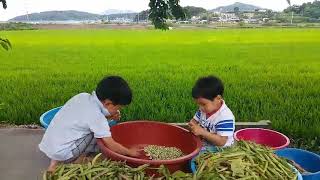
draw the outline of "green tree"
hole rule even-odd
[[[149,5],[150,9],[149,18],[152,22],[156,29],[160,29],[165,30],[169,29],[168,24],[167,26],[166,20],[170,18],[181,19],[185,19],[185,14],[182,7],[179,4],[179,0],[150,0]]]
[[[184,13],[185,11],[186,17],[187,19],[191,19],[194,16],[198,16],[203,13],[206,13],[207,12],[206,9],[199,7],[189,6],[185,6],[187,7],[183,7]]]
[[[305,5],[303,10],[301,11],[303,11],[303,15],[307,17],[318,19],[320,18],[320,1],[315,1],[312,3],[308,3]]]
[[[266,17],[272,19],[270,18],[274,17],[275,13],[271,10],[267,10],[265,14]]]
[[[297,14],[301,16],[308,17],[310,19],[319,19],[320,17],[320,1],[316,1],[312,2],[304,3],[300,6],[296,5],[293,5],[287,8],[282,12],[287,13],[293,12],[291,13]]]
[[[2,4],[4,10],[5,8],[6,10],[7,6],[6,0],[0,0],[0,1]]]
[[[135,16],[134,21],[136,22],[140,21],[144,21],[148,19],[149,11],[150,10],[145,10],[140,12]]]

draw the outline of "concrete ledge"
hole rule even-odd
[[[262,128],[271,129],[271,121],[269,120],[260,120],[262,121],[254,122],[236,122],[236,130],[242,129],[245,128]],[[171,124],[179,126],[183,128],[188,129],[188,127],[187,123],[169,123]]]

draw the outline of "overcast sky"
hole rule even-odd
[[[0,8],[0,21],[4,21],[12,18],[16,16],[26,14],[27,12],[30,13],[45,11],[56,10],[73,10],[84,11],[94,13],[100,13],[106,10],[113,9],[139,11],[147,9],[149,0],[85,0],[7,0],[8,8],[4,10]],[[188,5],[202,7],[206,9],[213,9],[219,6],[224,5],[228,5],[237,2],[247,3],[265,8],[276,10],[282,10],[288,6],[287,1],[285,0],[224,0],[180,0],[182,6],[186,6]],[[291,0],[292,4],[301,4],[305,2],[311,2],[314,0]]]

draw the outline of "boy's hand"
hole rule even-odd
[[[131,148],[129,149],[120,144],[115,141],[114,141],[112,137],[105,137],[107,138],[103,138],[104,145],[108,147],[111,150],[120,154],[128,156],[136,157],[140,156],[140,152],[142,149],[138,147]]]
[[[112,115],[108,116],[106,116],[107,119],[119,121],[121,119],[121,115],[119,110],[118,112]]]
[[[192,121],[191,120],[188,124],[190,128],[192,133],[197,136],[202,136],[204,134],[206,130],[196,123],[195,123]]]
[[[127,155],[134,157],[139,157],[141,154],[141,149],[137,147],[133,147],[135,148],[130,148],[129,150],[129,154]]]

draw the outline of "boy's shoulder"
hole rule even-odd
[[[80,93],[74,96],[67,102],[66,101],[65,105],[62,107],[70,113],[76,111],[78,115],[79,114],[83,115],[85,117],[90,117],[99,115],[101,111],[100,110],[96,104],[94,99],[92,96],[94,95],[84,92],[82,93]]]
[[[75,95],[69,99],[66,103],[67,104],[71,104],[75,103],[84,102],[88,101],[90,98],[91,94],[83,92],[84,93],[80,93]]]
[[[74,96],[70,99],[68,100],[70,101],[66,102],[64,106],[75,107],[76,105],[76,107],[81,109],[82,107],[84,108],[88,106],[90,106],[90,104],[92,104],[90,101],[91,94],[87,93],[83,92],[85,93],[80,93]]]
[[[77,94],[76,95],[72,97],[72,99],[75,98],[75,99],[78,98],[87,98],[91,96],[91,94],[84,92]]]
[[[233,120],[234,122],[235,118],[234,115],[227,105],[224,103],[224,105],[221,110],[219,114],[219,118],[217,119],[222,120]]]

